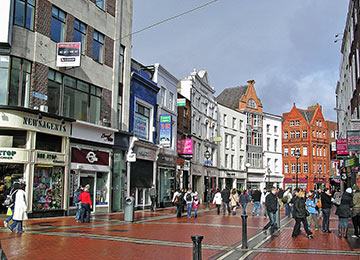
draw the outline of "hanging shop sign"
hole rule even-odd
[[[23,150],[4,149],[0,150],[0,162],[27,162],[28,160],[29,151]]]
[[[179,154],[187,154],[192,155],[193,153],[193,140],[191,139],[178,139],[177,144],[177,150]]]
[[[35,161],[38,163],[45,164],[65,164],[65,155],[63,154],[56,153],[52,153],[36,151],[35,157]]]
[[[338,156],[345,156],[349,155],[349,151],[347,149],[347,139],[343,138],[341,139],[337,139],[336,142],[336,152]]]
[[[348,130],[347,133],[347,150],[350,151],[359,151],[360,149],[360,131],[358,130]]]
[[[164,147],[171,147],[172,131],[172,116],[170,115],[160,115],[160,124],[159,137],[160,139],[159,144],[163,146]]]
[[[56,62],[56,66],[59,67],[78,67],[80,66],[81,54],[81,43],[79,42],[66,42],[62,43],[57,43]]]
[[[71,157],[71,161],[75,163],[87,164],[108,166],[109,164],[109,153],[100,151],[94,151],[86,149],[80,149],[73,147],[72,150]]]
[[[184,98],[178,98],[177,100],[177,104],[178,108],[180,106],[186,106],[186,99]]]

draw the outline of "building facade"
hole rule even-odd
[[[218,123],[219,136],[223,139],[219,143],[219,184],[218,188],[222,189],[226,187],[240,189],[246,189],[247,185],[246,186],[247,175],[245,167],[246,149],[246,133],[245,129],[246,115],[240,112],[226,107],[218,103],[219,118]]]
[[[322,114],[321,106],[317,105],[309,107],[305,110],[296,108],[295,103],[291,111],[283,114],[282,133],[283,164],[284,180],[284,188],[290,187],[294,188],[297,186],[302,188],[313,189],[320,187],[329,187],[329,166],[330,158],[329,154],[328,127],[326,122]]]

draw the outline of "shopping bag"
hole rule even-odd
[[[11,216],[13,213],[11,208],[9,207],[7,211],[7,215],[6,213],[7,216]]]

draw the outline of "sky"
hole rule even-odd
[[[325,120],[336,121],[336,113],[333,109],[336,105],[335,91],[339,73],[341,58],[341,41],[334,43],[335,35],[344,31],[349,0],[219,0],[205,7],[132,36],[132,57],[144,65],[159,63],[178,79],[186,78],[194,69],[207,71],[210,84],[216,91],[215,96],[219,95],[223,89],[247,84],[246,82],[251,79],[255,80],[255,89],[263,105],[264,112],[280,115],[290,111],[295,103],[297,108],[304,109],[317,103],[322,106]],[[160,21],[204,4],[211,0],[133,0],[133,32]]]

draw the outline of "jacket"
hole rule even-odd
[[[252,200],[255,202],[260,202],[261,198],[261,192],[257,190],[255,190],[252,195]]]
[[[293,217],[296,218],[303,219],[301,218],[306,218],[305,198],[302,198],[297,196],[294,198],[293,213]]]
[[[79,197],[79,201],[81,201],[81,203],[86,204],[90,204],[91,207],[92,205],[92,203],[90,195],[87,191],[85,191],[81,193]]]
[[[214,204],[218,204],[218,205],[222,203],[222,197],[220,192],[217,192],[214,197],[213,202]]]
[[[306,201],[306,205],[309,212],[309,213],[314,214],[318,214],[318,212],[315,207],[316,207],[316,206],[318,199],[314,198],[316,199],[312,199],[308,198]]]
[[[193,201],[193,194],[192,196],[191,191],[190,193],[189,191],[185,193],[184,198],[186,205],[188,203],[192,203]]]
[[[278,202],[277,200],[277,196],[275,195],[271,192],[266,196],[265,201],[265,205],[267,212],[276,212],[277,210],[277,206]]]
[[[233,207],[237,206],[238,200],[239,202],[239,197],[237,193],[233,194],[230,194],[229,199],[230,201],[231,199],[231,206]]]
[[[239,198],[239,203],[242,204],[248,203],[250,201],[249,196],[249,195],[245,193],[246,194],[241,194]]]
[[[27,212],[26,214],[27,207],[25,191],[21,190],[23,189],[18,189],[15,196],[15,202],[13,220],[21,221],[29,219],[27,217]]]
[[[321,199],[322,209],[332,208],[330,207],[332,207],[331,196],[330,196],[324,192],[322,192],[321,195]]]
[[[345,192],[342,197],[341,201],[340,206],[337,207],[335,214],[339,216],[339,218],[347,218],[351,217],[351,209],[353,206],[353,197],[351,193],[349,193]]]
[[[359,215],[360,215],[360,192],[355,192],[353,196],[353,217]]]
[[[229,189],[225,189],[221,192],[222,200],[226,203],[227,203],[231,200],[229,198],[230,196],[230,191]]]

